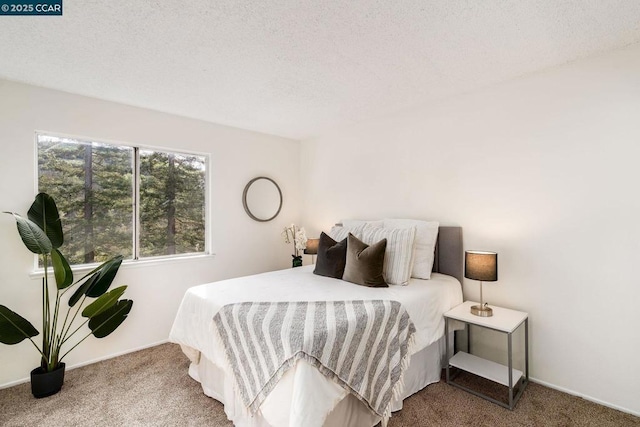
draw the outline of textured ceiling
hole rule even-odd
[[[317,136],[333,128],[427,104],[441,98],[640,41],[640,0],[607,0],[469,0],[323,1],[301,0],[187,0],[183,1],[99,0],[65,0],[63,17],[0,16],[0,78],[23,82],[238,127],[298,139]]]

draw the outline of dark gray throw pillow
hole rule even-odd
[[[347,238],[347,248],[346,263],[343,280],[370,287],[389,287],[383,278],[384,259],[387,242],[386,238],[369,246],[361,241],[350,233]]]
[[[316,263],[313,273],[319,275],[341,279],[342,279],[345,267],[347,247],[347,240],[346,238],[339,242],[337,242],[323,232],[322,232],[319,239]]]

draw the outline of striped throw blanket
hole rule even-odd
[[[248,409],[255,412],[286,371],[302,358],[363,402],[369,409],[382,418],[385,425],[390,415],[391,398],[398,396],[401,391],[403,373],[407,366],[415,328],[405,309],[399,302],[384,300],[360,300],[356,301],[282,302],[249,302],[226,305],[214,316],[214,322],[236,380],[236,387]]]

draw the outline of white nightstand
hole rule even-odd
[[[493,317],[481,317],[471,314],[470,307],[479,303],[467,301],[445,313],[445,336],[449,335],[449,323],[451,319],[457,320],[465,323],[468,343],[469,343],[469,324],[497,331],[507,335],[508,366],[503,365],[484,359],[463,351],[458,352],[450,358],[449,340],[446,340],[446,382],[450,384],[512,410],[519,399],[529,381],[528,354],[528,313],[492,306],[493,312]],[[455,367],[490,380],[508,387],[509,391],[509,397],[508,404],[497,400],[457,383],[450,377],[450,367]],[[524,323],[525,332],[524,347],[525,363],[525,373],[513,368],[512,353],[512,335]],[[514,390],[519,383],[517,394],[514,397]]]

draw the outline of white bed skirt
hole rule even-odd
[[[250,414],[234,390],[233,378],[201,354],[198,363],[191,363],[189,373],[192,378],[200,382],[205,394],[223,403],[226,415],[237,427],[277,427],[290,426],[327,427],[372,427],[381,421],[355,397],[325,377],[316,369],[303,360],[299,360],[295,366],[287,371],[261,406],[258,414]],[[410,364],[404,375],[404,388],[402,399],[392,400],[392,412],[402,409],[403,400],[427,386],[440,380],[441,372],[445,359],[445,336],[411,356]],[[192,349],[184,348],[186,355]],[[450,345],[454,344],[450,333]]]

